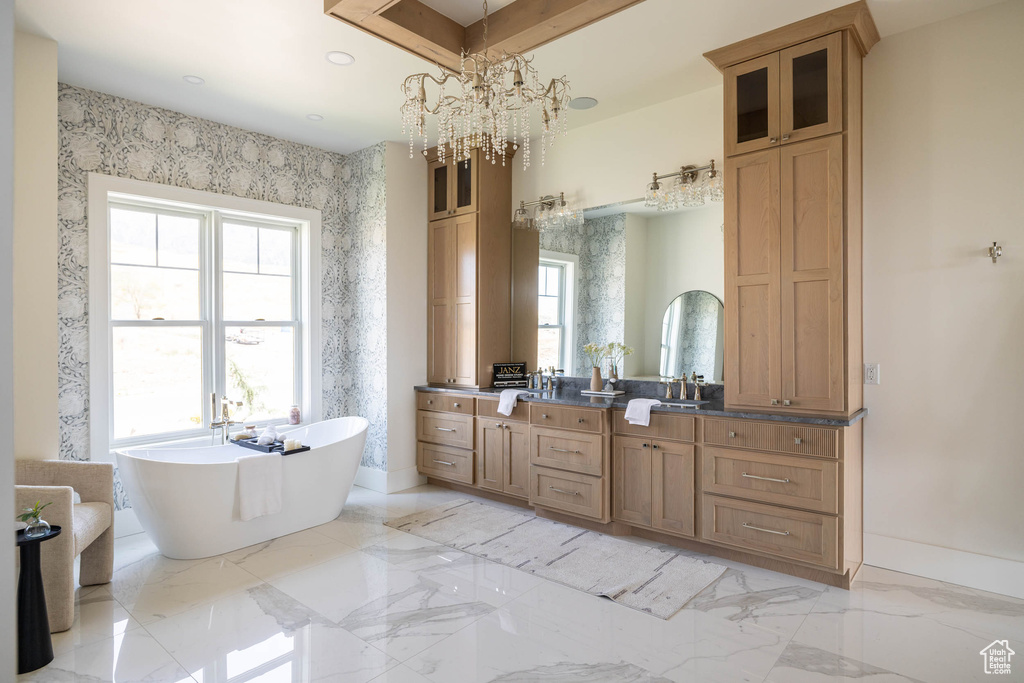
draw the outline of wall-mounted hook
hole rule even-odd
[[[993,242],[992,247],[989,248],[988,253],[991,258],[993,263],[997,263],[997,259],[1002,256],[1002,247],[995,242]]]

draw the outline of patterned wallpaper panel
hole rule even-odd
[[[371,422],[363,464],[376,469],[386,470],[386,284],[384,143],[346,156],[61,83],[58,88],[59,142],[58,169],[58,285],[60,458],[89,460],[87,233],[87,175],[92,172],[320,210],[322,214],[323,362],[324,418],[361,414]]]
[[[625,322],[626,214],[621,213],[603,217],[585,220],[583,226],[572,228],[548,229],[540,234],[540,249],[577,255],[579,259],[576,287],[576,331],[575,376],[590,376],[590,365],[582,350],[583,346],[590,342],[605,344],[612,341],[622,342],[625,334]]]

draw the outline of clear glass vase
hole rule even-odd
[[[26,538],[38,538],[45,535],[49,532],[51,527],[49,523],[38,517],[34,517],[29,520],[23,532]]]

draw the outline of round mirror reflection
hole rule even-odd
[[[724,350],[724,306],[716,296],[706,291],[694,290],[679,295],[668,305],[663,319],[660,367],[661,376],[676,378],[690,375],[695,372],[703,376],[706,382],[720,382],[722,378]]]

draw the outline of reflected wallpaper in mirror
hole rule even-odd
[[[724,337],[724,308],[722,302],[714,295],[706,291],[696,290],[682,293],[670,303],[665,312],[662,325],[662,334],[660,374],[666,377],[686,377],[695,372],[709,382],[720,381],[722,376]]]

